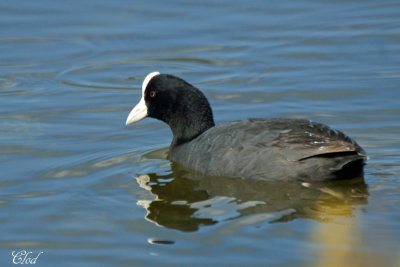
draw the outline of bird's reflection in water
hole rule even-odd
[[[142,206],[147,210],[146,219],[159,225],[183,231],[197,231],[201,225],[212,225],[221,221],[233,219],[242,216],[261,213],[266,214],[269,222],[284,222],[299,218],[308,218],[323,221],[329,221],[337,217],[352,217],[355,206],[367,203],[368,195],[367,187],[362,176],[349,180],[342,180],[320,183],[302,183],[274,182],[252,179],[244,179],[220,177],[209,177],[189,171],[175,163],[171,163],[172,172],[164,175],[152,173],[137,176],[136,178],[140,186],[149,191],[155,196],[155,200],[139,200],[138,204]]]

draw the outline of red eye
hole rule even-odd
[[[153,98],[154,98],[156,94],[155,91],[151,91],[150,93],[150,97]]]

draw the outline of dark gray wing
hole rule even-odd
[[[238,177],[254,176],[267,177],[292,176],[304,170],[304,164],[293,164],[313,157],[336,153],[345,153],[365,155],[361,147],[355,142],[340,131],[334,130],[325,125],[304,120],[290,119],[249,119],[241,121],[224,123],[209,129],[194,140],[170,151],[170,159],[179,162],[184,166],[208,175]]]

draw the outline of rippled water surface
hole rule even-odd
[[[131,266],[213,265],[388,266],[400,266],[400,4],[396,1],[218,1],[176,1],[169,3],[162,1],[42,1],[0,1],[0,266],[13,266],[13,252],[26,251],[38,256],[36,264],[40,266]],[[217,122],[257,117],[284,117],[312,119],[342,130],[355,139],[366,149],[369,157],[364,179],[338,183],[301,185],[196,176],[165,159],[172,134],[165,124],[150,118],[128,128],[124,126],[127,114],[140,98],[142,81],[146,74],[154,70],[177,75],[199,87],[210,100]]]

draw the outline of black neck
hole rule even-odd
[[[191,87],[188,91],[188,88],[178,96],[173,106],[173,112],[169,113],[170,114],[163,119],[171,128],[173,135],[171,146],[177,146],[183,143],[190,141],[215,125],[211,107],[208,101],[201,91],[194,87]]]
[[[198,136],[207,130],[215,125],[213,117],[211,108],[207,100],[204,98],[205,102],[199,101],[189,106],[179,108],[173,113],[177,113],[170,116],[166,122],[170,127],[173,134],[173,138],[171,146],[177,146],[183,143],[190,141]]]

